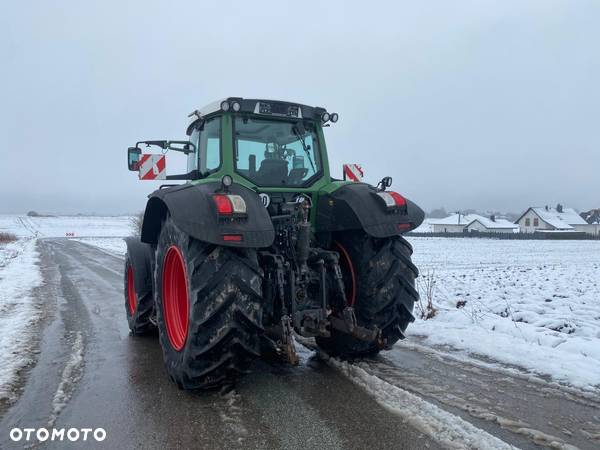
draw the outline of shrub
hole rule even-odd
[[[13,242],[17,240],[17,236],[11,233],[4,232],[0,232],[0,243],[6,243]]]
[[[141,234],[142,224],[143,222],[144,212],[142,211],[133,216],[130,221],[131,222],[132,234],[134,236],[140,236]]]
[[[418,279],[418,284],[421,292],[419,300],[416,304],[417,310],[421,319],[426,320],[436,317],[437,309],[434,305],[434,298],[437,280],[436,279],[434,271],[428,271]]]

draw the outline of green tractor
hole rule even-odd
[[[389,188],[392,180],[387,176],[375,187],[360,181],[360,166],[344,166],[345,180],[331,178],[323,129],[338,120],[338,115],[321,108],[287,102],[231,97],[191,113],[187,141],[142,141],[128,149],[128,169],[138,171],[140,179],[187,180],[182,184],[165,184],[149,196],[139,238],[128,239],[125,267],[125,307],[132,335],[158,330],[166,368],[171,379],[182,389],[210,388],[229,383],[248,371],[252,361],[264,354],[275,354],[293,364],[297,362],[295,335],[312,338],[325,353],[345,358],[373,355],[402,339],[409,323],[413,321],[413,305],[419,296],[414,283],[419,271],[411,261],[412,247],[401,235],[421,225],[425,213],[415,204]],[[164,155],[168,151],[184,152],[187,162],[186,174],[166,176]],[[157,154],[141,154],[143,146],[156,146],[162,150]]]

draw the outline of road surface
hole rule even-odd
[[[11,441],[8,433],[13,427],[104,428],[108,435],[102,443],[87,442],[85,446],[93,448],[197,448],[410,449],[462,447],[461,441],[446,442],[430,428],[410,419],[399,405],[386,405],[385,397],[374,395],[355,383],[352,377],[307,349],[303,351],[301,366],[293,368],[279,363],[258,361],[253,372],[229,392],[192,393],[178,390],[169,380],[163,368],[160,346],[157,337],[130,337],[125,318],[123,295],[122,258],[81,243],[64,239],[39,240],[45,284],[37,292],[48,314],[44,320],[37,365],[26,374],[22,395],[16,403],[0,411],[0,448],[23,448],[25,444]],[[447,358],[438,352],[425,350],[413,341],[373,360],[353,362],[352,367],[358,367],[384,384],[413,394],[455,417],[461,417],[483,431],[519,448],[600,448],[600,400],[538,380],[514,376],[509,373]],[[81,443],[45,442],[32,448],[81,448]]]

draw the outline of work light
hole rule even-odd
[[[235,112],[239,112],[241,108],[241,104],[239,102],[235,101],[234,101],[231,106],[232,110]]]
[[[233,183],[233,180],[231,176],[229,175],[224,175],[221,180],[223,186],[226,188],[230,187]]]
[[[226,101],[224,101],[220,103],[221,110],[225,112],[229,110],[230,106],[230,104]]]
[[[330,120],[330,114],[328,112],[324,112],[322,115],[322,122],[325,123]]]
[[[337,122],[339,117],[337,113],[332,113],[330,119],[331,122],[333,123]]]

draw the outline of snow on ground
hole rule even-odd
[[[100,249],[112,254],[116,255],[121,256],[125,254],[127,250],[125,240],[122,238],[79,238],[74,240],[89,245],[100,248]]]
[[[600,389],[600,241],[512,241],[484,239],[426,238],[410,238],[414,251],[414,261],[422,272],[419,280],[421,295],[425,300],[427,274],[435,281],[434,304],[439,310],[433,319],[425,321],[418,319],[409,329],[409,334],[425,336],[425,344],[436,346],[448,346],[471,354],[480,355],[584,389]]]
[[[21,237],[119,237],[131,235],[133,229],[132,222],[132,216],[110,216],[106,217],[86,216],[64,216],[42,217],[29,217],[25,215],[0,215],[0,232],[9,232]]]
[[[31,346],[35,341],[33,324],[38,321],[41,316],[41,309],[32,296],[32,290],[43,282],[38,264],[39,255],[35,247],[36,243],[34,239],[23,239],[9,244],[0,244],[0,358],[2,362],[0,366],[0,399],[12,400],[15,396],[12,388],[20,370],[32,362],[30,355]]]
[[[455,449],[514,449],[514,447],[478,428],[463,419],[444,410],[418,396],[385,381],[369,372],[366,365],[347,363],[331,357],[327,362],[338,369],[357,385],[366,390],[381,405],[399,416],[412,426],[435,440],[446,448]]]

